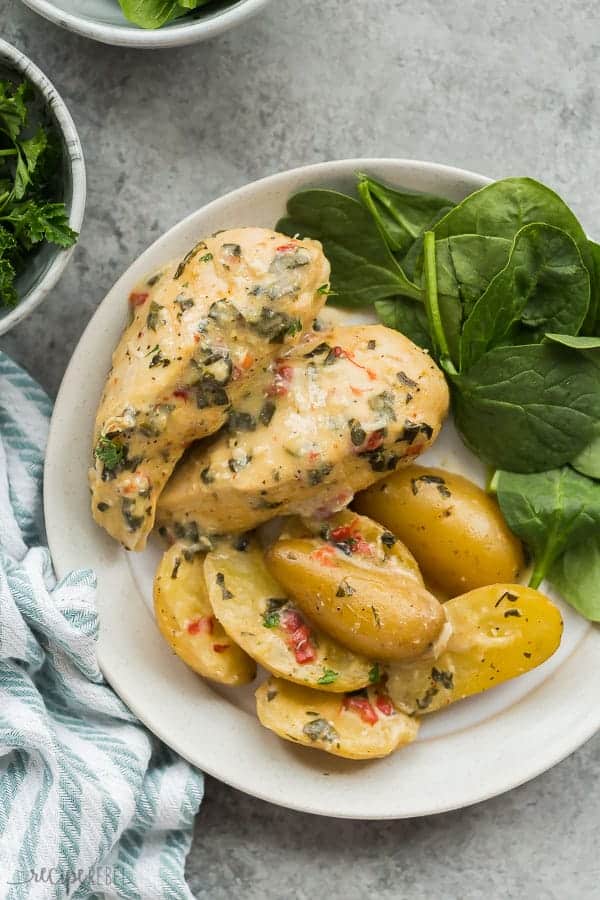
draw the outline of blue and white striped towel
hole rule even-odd
[[[0,898],[126,898],[132,900],[184,900],[192,896],[184,881],[184,863],[191,841],[193,820],[202,798],[203,776],[150,736],[104,681],[96,662],[97,621],[94,574],[88,570],[74,571],[57,584],[44,543],[41,498],[42,467],[51,405],[43,391],[18,367],[0,352]]]

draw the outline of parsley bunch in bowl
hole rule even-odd
[[[41,121],[36,125],[32,124],[36,114],[34,92],[26,81],[18,83],[8,79],[0,81],[0,307],[11,307],[17,304],[19,298],[16,283],[17,278],[25,269],[29,260],[43,242],[48,242],[63,248],[71,247],[77,239],[77,233],[70,228],[65,204],[57,199],[61,193],[59,180],[62,167],[62,151],[59,138],[52,126]]]

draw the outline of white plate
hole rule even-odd
[[[107,680],[144,723],[185,758],[216,777],[254,796],[292,808],[325,815],[358,818],[402,818],[436,813],[478,802],[529,780],[570,754],[600,727],[600,632],[563,605],[565,634],[559,652],[535,672],[425,719],[418,742],[385,760],[366,763],[349,762],[283,742],[260,726],[248,701],[248,692],[213,688],[180,663],[161,638],[150,613],[151,580],[159,549],[151,547],[141,555],[127,554],[91,521],[86,475],[94,414],[114,348],[127,319],[127,295],[139,279],[170,259],[181,255],[202,235],[236,225],[274,226],[290,194],[308,185],[352,189],[354,172],[361,169],[394,185],[441,194],[457,200],[488,181],[481,176],[448,167],[410,161],[361,159],[315,165],[266,178],[221,198],[188,217],[150,247],[116,283],[85,330],[63,380],[52,420],[45,472],[45,511],[50,546],[59,577],[76,567],[91,566],[98,572],[100,621],[99,660]],[[481,479],[481,468],[447,423],[439,441],[426,457],[432,461]]]
[[[242,23],[261,9],[270,0],[217,0],[189,15],[175,20],[161,28],[153,30],[143,29],[134,25],[125,18],[117,0],[22,0],[26,5],[50,21],[66,29],[86,37],[111,45],[134,47],[140,49],[152,49],[187,45],[214,37],[233,27]]]

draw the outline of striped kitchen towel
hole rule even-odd
[[[57,583],[44,542],[41,499],[42,468],[51,404],[43,391],[18,367],[0,352],[0,897],[16,900],[23,898],[126,898],[130,900],[184,900],[192,896],[184,881],[184,862],[191,843],[193,820],[202,798],[203,777],[156,740],[140,724],[105,682],[97,666],[95,647],[98,625],[95,603],[95,575],[89,570],[74,571]]]

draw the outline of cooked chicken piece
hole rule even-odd
[[[277,515],[329,515],[347,505],[356,491],[361,490],[402,464],[410,463],[435,440],[448,409],[448,391],[443,375],[429,356],[401,334],[381,325],[340,327],[308,338],[273,365],[263,393],[241,396],[229,413],[228,430],[213,441],[197,446],[181,464],[160,498],[156,520],[164,533],[196,541],[199,535],[249,530]]]
[[[226,421],[230,405],[238,403],[250,384],[287,346],[297,342],[324,304],[330,267],[318,242],[293,240],[265,228],[242,228],[225,231],[198,243],[181,261],[165,268],[129,296],[133,317],[113,355],[112,366],[96,418],[94,441],[94,463],[90,473],[93,515],[96,521],[128,549],[142,550],[154,522],[156,502],[179,457],[191,442],[214,433]]]

